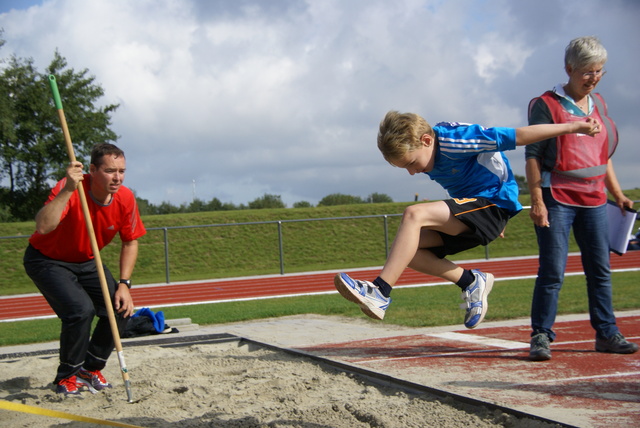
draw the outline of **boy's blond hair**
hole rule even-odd
[[[423,134],[428,134],[434,137],[434,132],[430,125],[419,115],[412,113],[400,113],[396,111],[389,111],[381,121],[377,141],[378,147],[385,159],[390,163],[403,157],[406,153],[419,148],[422,144],[420,140]]]

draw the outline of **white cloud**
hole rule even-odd
[[[502,73],[514,76],[520,73],[524,66],[525,62],[532,52],[532,49],[525,48],[522,43],[503,40],[498,34],[490,34],[488,39],[477,44],[476,51],[473,56],[476,64],[476,69],[478,74],[486,83],[490,83]]]
[[[608,74],[600,85],[621,131],[622,143],[614,161],[621,164],[618,176],[624,187],[639,187],[631,166],[638,161],[632,144],[639,97],[634,70],[638,69],[639,31],[631,13],[640,9],[635,3],[621,0],[542,0],[538,2],[409,0],[391,3],[383,0],[355,1],[204,1],[46,0],[27,10],[0,11],[0,26],[7,41],[1,56],[33,57],[40,70],[50,63],[56,47],[74,70],[88,69],[105,90],[105,103],[121,103],[112,121],[129,160],[127,184],[152,203],[167,201],[176,204],[192,201],[194,179],[198,197],[206,201],[216,196],[224,202],[247,203],[265,193],[280,194],[288,205],[303,199],[315,203],[328,194],[340,192],[365,197],[373,192],[386,193],[396,200],[412,200],[415,193],[430,199],[445,197],[443,191],[426,177],[413,177],[385,163],[375,145],[378,123],[387,110],[417,111],[432,123],[444,120],[474,122],[490,126],[520,126],[526,124],[527,101],[565,78],[562,68],[563,48],[573,36],[598,34],[609,50]],[[516,172],[523,174],[523,151],[508,153]],[[583,11],[583,7],[598,11],[598,20]]]

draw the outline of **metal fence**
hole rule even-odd
[[[164,239],[165,273],[166,282],[170,283],[169,264],[169,239],[168,234],[169,230],[191,229],[202,228],[227,227],[237,227],[257,225],[277,225],[278,254],[280,274],[285,274],[284,246],[283,231],[283,225],[287,223],[296,223],[326,221],[363,219],[370,218],[381,218],[383,221],[383,234],[385,253],[385,258],[388,257],[389,249],[389,224],[388,219],[391,217],[399,217],[403,214],[387,214],[383,215],[355,216],[308,219],[284,220],[272,221],[217,224],[186,226],[181,226],[154,228],[150,228],[146,230],[162,230]]]
[[[319,270],[353,267],[354,259],[367,263],[382,264],[389,254],[392,235],[389,231],[390,226],[398,227],[402,213],[373,215],[214,224],[183,226],[153,227],[147,228],[148,234],[140,240],[141,249],[136,267],[136,277],[140,277],[143,283],[160,282],[164,272],[164,282],[171,283],[172,275],[180,280],[207,279],[221,277],[272,274],[306,270],[315,267]],[[4,278],[0,278],[0,286],[28,279],[20,268],[26,242],[20,241],[0,246],[0,264],[5,272]],[[119,246],[109,245],[100,252],[106,265],[117,266],[119,255]],[[537,239],[528,217],[521,224],[527,225],[515,230],[520,241],[533,242]],[[498,240],[490,244],[496,255],[534,255],[531,251],[524,253],[518,248],[506,250]],[[465,257],[489,259],[489,246],[466,251]],[[346,243],[353,244],[359,253],[357,257],[352,257],[352,252],[338,251]],[[0,236],[0,243],[9,240],[26,240],[30,235]],[[351,221],[349,228],[335,227],[331,222]],[[180,254],[181,258],[172,264],[172,244],[174,253]],[[238,240],[245,240],[253,245],[237,245]],[[375,232],[379,220],[382,224],[381,233]],[[202,270],[211,275],[207,278],[200,278]],[[336,248],[328,254],[320,248]],[[311,226],[315,223],[325,223],[317,226]]]
[[[277,256],[280,274],[285,274],[285,248],[287,244],[283,231],[288,224],[339,221],[361,221],[367,219],[379,219],[382,223],[382,236],[370,237],[372,241],[378,242],[384,246],[384,259],[388,257],[390,246],[389,221],[393,218],[399,218],[403,214],[386,214],[382,215],[375,215],[305,219],[251,222],[197,225],[185,226],[155,227],[146,228],[148,232],[156,231],[162,234],[161,240],[155,240],[161,242],[164,261],[164,279],[166,283],[171,283],[171,248],[170,231],[180,231],[195,230],[200,238],[204,235],[204,229],[221,228],[245,228],[257,226],[275,226],[277,230]],[[16,235],[14,236],[1,236],[0,240],[20,239],[25,240],[31,235]],[[484,257],[489,259],[489,248],[484,247]],[[23,251],[26,244],[18,246],[18,251]],[[264,243],[265,247],[275,243]],[[102,252],[108,251],[109,245]]]

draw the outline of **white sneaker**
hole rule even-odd
[[[460,305],[461,309],[466,309],[464,324],[467,328],[471,329],[477,327],[483,320],[487,312],[488,308],[487,298],[492,288],[494,281],[494,276],[489,273],[485,273],[474,269],[472,272],[476,278],[474,282],[464,290],[461,297],[466,302]]]
[[[374,319],[382,320],[389,305],[393,299],[384,296],[376,285],[368,281],[357,280],[350,278],[346,273],[340,273],[335,276],[334,281],[335,286],[339,293],[348,300],[358,304],[366,315]]]

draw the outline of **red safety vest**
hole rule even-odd
[[[600,94],[594,93],[592,98],[596,106],[588,117],[596,119],[603,127],[600,133],[593,137],[583,134],[568,134],[557,137],[556,141],[557,153],[555,166],[551,173],[551,189],[553,196],[557,201],[568,205],[586,207],[600,206],[606,203],[605,181],[608,160],[613,154],[618,144],[618,135],[616,126],[612,119],[607,116],[607,109],[603,99]],[[547,104],[555,124],[586,120],[584,116],[576,116],[566,111],[555,94],[549,90],[540,97]]]

